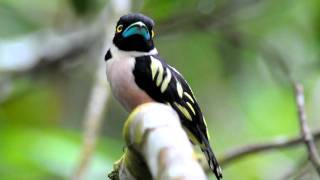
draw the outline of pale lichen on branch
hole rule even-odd
[[[139,179],[149,177],[162,180],[169,179],[199,179],[197,180],[207,179],[203,170],[195,158],[192,146],[186,134],[181,126],[180,121],[175,111],[166,105],[158,103],[147,103],[136,108],[129,117],[124,127],[124,136],[128,147],[121,160],[115,163],[115,168],[113,172],[109,174],[109,177],[113,179],[131,179],[126,176],[134,177],[134,179]]]

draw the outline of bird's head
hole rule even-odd
[[[151,51],[154,47],[153,40],[154,33],[153,29],[154,23],[152,19],[148,17],[141,14],[129,14],[121,17],[117,23],[113,40],[114,45],[121,50],[126,51],[130,51],[147,52]]]

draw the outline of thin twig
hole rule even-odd
[[[110,96],[110,92],[105,79],[100,75],[104,75],[104,68],[99,68],[97,72],[97,76],[93,87],[90,96],[86,114],[84,121],[85,121],[84,132],[84,139],[82,151],[80,157],[80,161],[72,179],[76,180],[83,179],[87,170],[90,160],[94,152],[96,146],[97,138],[101,125],[105,108]]]
[[[95,79],[90,96],[87,109],[86,115],[84,120],[85,124],[84,141],[81,155],[80,156],[80,161],[78,165],[72,178],[74,180],[79,180],[84,179],[86,173],[89,165],[90,160],[95,149],[99,131],[103,118],[103,113],[106,107],[106,104],[110,96],[110,92],[105,73],[105,68],[103,58],[107,48],[110,44],[111,39],[114,31],[114,25],[119,16],[128,12],[130,7],[130,0],[113,0],[109,2],[109,3],[102,12],[102,13],[98,22],[102,24],[108,23],[108,28],[106,28],[105,43],[100,52],[98,50],[98,60]]]
[[[308,126],[307,121],[307,117],[305,111],[304,91],[304,89],[302,85],[298,83],[294,83],[294,88],[295,92],[296,102],[298,112],[299,120],[300,125],[301,135],[303,138],[307,148],[310,160],[317,171],[320,176],[320,159],[316,146],[314,142],[314,138],[309,127]]]
[[[263,1],[251,0],[239,3],[236,1],[231,0],[226,2],[222,7],[212,9],[209,13],[203,13],[197,9],[194,9],[181,12],[179,14],[173,15],[169,17],[158,22],[157,28],[157,32],[162,35],[174,32],[188,31],[196,29],[200,29],[201,31],[208,30],[212,28],[223,28],[232,25],[234,21],[233,20],[237,13],[245,9],[246,8],[264,3]]]
[[[288,138],[277,138],[271,141],[272,142],[257,144],[247,145],[230,151],[225,154],[220,161],[221,165],[226,165],[234,161],[249,155],[254,155],[254,154],[272,150],[278,150],[288,148],[299,145],[305,142],[303,138],[299,136],[300,137]],[[313,133],[315,140],[320,140],[320,130],[318,130]]]

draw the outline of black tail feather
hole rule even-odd
[[[216,158],[211,149],[210,146],[208,147],[201,148],[201,149],[204,153],[209,165],[209,167],[213,172],[218,180],[222,179],[222,171],[218,163]]]
[[[222,179],[222,171],[218,162],[212,150],[208,140],[205,137],[202,133],[201,131],[200,134],[202,137],[202,141],[203,143],[200,147],[203,153],[204,153],[209,165],[209,167],[213,172],[218,180]]]

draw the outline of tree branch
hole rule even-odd
[[[301,84],[297,83],[294,82],[294,86],[296,102],[298,113],[299,121],[300,125],[301,135],[302,136],[307,148],[310,160],[320,176],[320,159],[316,146],[314,142],[314,138],[309,127],[308,126],[307,121],[307,117],[305,111],[304,91],[303,87]]]
[[[229,26],[234,23],[234,19],[239,11],[243,10],[252,6],[257,6],[262,4],[260,3],[266,3],[263,1],[251,0],[241,1],[241,2],[234,0],[228,0],[220,7],[216,7],[211,10],[213,11],[206,12],[204,14],[201,10],[197,9],[188,10],[178,14],[169,17],[160,21],[157,26],[157,32],[162,35],[174,32],[188,31],[196,29],[203,31],[203,30],[207,30],[213,28],[219,28]]]
[[[101,39],[104,35],[104,30],[99,26],[94,23],[80,29],[76,29],[72,32],[61,34],[63,33],[58,33],[53,30],[49,30],[35,33],[31,35],[18,39],[12,40],[8,40],[0,46],[0,59],[2,60],[0,64],[0,72],[5,73],[17,74],[17,75],[26,73],[42,71],[45,69],[57,67],[65,61],[79,56],[88,52],[97,43],[101,43]]]
[[[304,108],[304,102],[303,87],[295,82],[294,84],[296,101],[298,109],[299,119],[298,117],[301,127],[301,136],[296,137],[292,138],[276,138],[270,142],[257,144],[248,145],[238,148],[232,150],[228,152],[224,155],[222,157],[219,161],[224,166],[234,161],[247,156],[252,155],[263,152],[288,148],[306,143],[310,159],[319,174],[319,169],[320,165],[319,156],[314,141],[320,140],[320,130],[318,130],[313,133],[311,133],[306,121],[307,120]],[[206,172],[209,172],[209,169],[207,165],[205,165]]]
[[[300,136],[292,138],[277,138],[269,142],[265,143],[256,144],[246,145],[242,147],[234,149],[228,152],[224,155],[222,157],[220,161],[221,164],[225,166],[226,165],[234,161],[247,156],[257,154],[255,153],[260,153],[273,150],[277,150],[289,148],[299,145],[303,144],[304,143],[304,139]],[[320,130],[318,130],[313,133],[315,140],[320,140]]]
[[[105,53],[108,46],[110,46],[111,39],[113,35],[114,29],[114,25],[120,16],[128,12],[130,8],[130,0],[111,0],[102,12],[101,17],[97,20],[102,24],[108,24],[107,28],[105,31],[105,43],[103,47],[97,51],[98,55],[96,59],[97,62],[95,80],[91,92],[84,120],[85,124],[84,137],[84,141],[79,163],[73,175],[72,179],[76,180],[83,179],[89,165],[90,160],[95,149],[98,135],[102,122],[104,115],[103,113],[105,109],[110,96],[110,92],[105,73],[105,63],[103,59]]]
[[[185,132],[181,126],[179,118],[173,109],[160,103],[147,103],[136,108],[130,115],[124,126],[124,136],[128,147],[125,153],[120,160],[115,164],[114,171],[108,175],[110,179],[133,179],[155,179],[163,180],[172,179],[195,179],[200,180],[207,179],[201,167],[194,156],[192,146]]]

